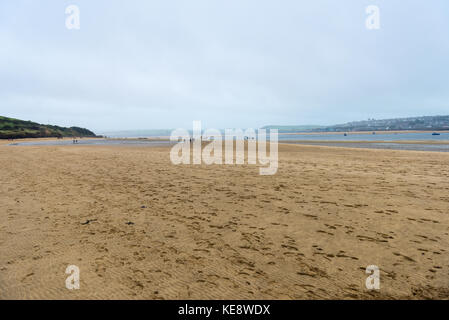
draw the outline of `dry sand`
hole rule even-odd
[[[273,176],[259,176],[257,166],[207,166],[171,165],[167,147],[109,146],[66,146],[10,147],[2,144],[0,150],[0,299],[74,299],[85,298],[166,299],[254,299],[449,298],[449,153],[370,150],[309,146],[280,145],[279,172]],[[381,288],[378,292],[365,289],[365,267],[376,264],[381,270]],[[65,288],[66,267],[73,264],[81,268],[81,289],[72,291]]]

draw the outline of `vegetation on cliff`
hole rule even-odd
[[[51,125],[43,125],[38,123],[11,118],[0,116],[0,139],[36,138],[51,137],[56,137],[60,138],[65,137],[96,137],[95,133],[87,129],[78,127],[71,127],[69,128]]]

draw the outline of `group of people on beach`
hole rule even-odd
[[[244,136],[244,140],[257,140],[255,139],[257,138],[253,137]],[[210,138],[206,138],[202,136],[201,135],[201,140],[205,141],[210,140]],[[195,140],[195,138],[191,138],[193,137],[189,138],[190,143],[191,142],[194,142]],[[182,141],[186,142],[188,140],[184,139]]]

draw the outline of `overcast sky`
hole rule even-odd
[[[449,0],[309,0],[187,0],[75,0],[71,1],[51,0],[6,0],[0,2],[0,115],[67,126],[83,126],[97,131],[174,128],[178,127],[191,128],[193,120],[201,120],[204,128],[257,127],[269,124],[332,124],[364,119],[427,115],[449,114]],[[366,7],[374,4],[380,7],[380,30],[369,30],[365,27]],[[80,8],[80,30],[67,30],[65,8],[72,3]]]

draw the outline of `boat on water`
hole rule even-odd
[[[432,135],[435,136],[439,136],[440,134],[441,133],[433,132]]]

